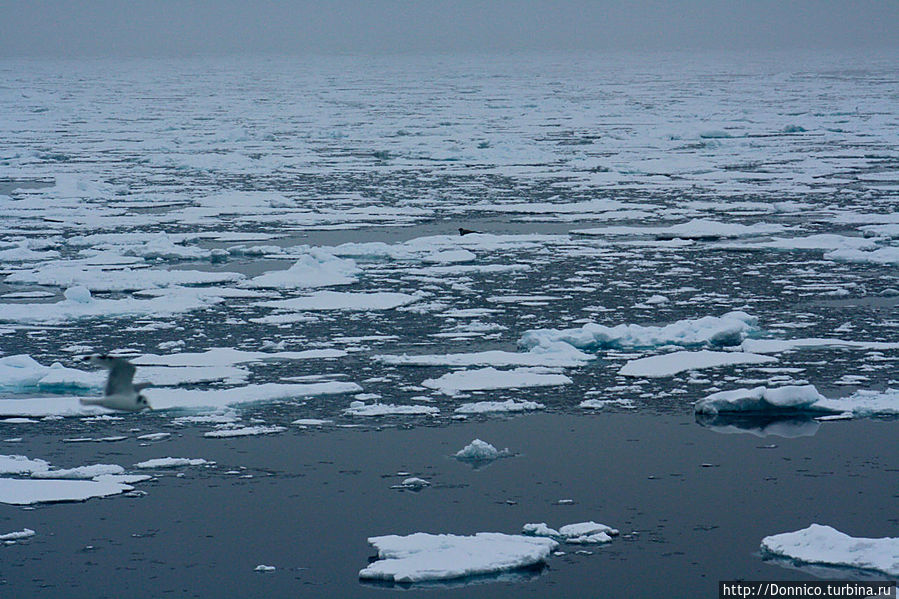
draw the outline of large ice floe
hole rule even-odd
[[[581,366],[596,357],[582,352],[568,343],[548,341],[534,346],[528,352],[514,352],[495,350],[467,353],[408,355],[375,355],[372,359],[386,364],[416,366],[490,366],[494,367],[517,366],[571,367]]]
[[[477,577],[541,565],[559,545],[554,539],[489,532],[483,532],[468,536],[445,534],[432,534],[420,532],[405,536],[393,535],[372,537],[367,540],[378,551],[378,559],[359,572],[359,578],[396,583],[416,583]]]
[[[618,372],[621,376],[653,378],[672,376],[681,372],[702,369],[741,364],[761,364],[778,361],[774,357],[744,352],[721,352],[705,350],[691,352],[683,351],[637,359],[626,362]]]
[[[708,316],[697,319],[684,319],[665,326],[645,326],[633,324],[622,324],[610,327],[594,323],[588,323],[579,328],[563,329],[539,329],[527,331],[518,342],[522,347],[533,350],[539,347],[552,348],[555,343],[563,342],[580,349],[623,348],[647,348],[666,345],[674,345],[686,347],[717,347],[738,345],[751,334],[757,332],[757,318],[741,311],[731,311],[719,317]]]
[[[244,282],[244,286],[260,288],[276,288],[285,289],[322,287],[352,284],[356,279],[356,275],[361,272],[353,260],[340,258],[324,250],[316,248],[311,248],[304,254],[288,269],[269,272]]]
[[[0,474],[9,475],[16,475],[20,478],[0,477],[0,503],[16,505],[29,505],[37,503],[84,501],[91,498],[108,496],[133,491],[132,484],[148,480],[149,476],[124,474],[124,468],[114,464],[97,464],[64,469],[52,469],[49,463],[40,459],[32,459],[19,455],[0,455]]]
[[[765,537],[761,542],[761,550],[764,555],[776,559],[783,559],[795,564],[804,564],[856,569],[879,572],[893,577],[899,577],[899,537],[869,538],[852,537],[829,526],[817,524],[813,524],[806,529]]]
[[[372,404],[367,404],[362,401],[354,401],[342,412],[348,416],[361,416],[370,417],[404,415],[424,415],[431,416],[439,414],[440,410],[436,407],[417,404],[407,405],[385,404],[376,403]]]
[[[651,236],[661,239],[715,239],[762,235],[782,232],[789,229],[783,225],[770,223],[759,223],[751,225],[745,225],[737,223],[727,223],[705,219],[695,219],[690,221],[666,227],[632,227],[628,226],[610,227],[576,230],[571,233],[589,236],[611,236],[620,235],[631,236],[638,235]]]
[[[524,367],[511,370],[498,370],[491,367],[487,368],[461,371],[448,373],[436,379],[427,379],[422,382],[423,386],[433,389],[447,395],[456,395],[466,391],[501,389],[564,385],[573,382],[569,377],[549,369]]]
[[[746,413],[844,413],[859,417],[899,414],[899,390],[889,389],[882,392],[863,390],[857,391],[848,397],[829,399],[820,394],[813,385],[775,387],[774,388],[758,387],[750,389],[738,389],[714,393],[696,402],[694,406],[695,412],[701,414]]]
[[[332,310],[351,311],[388,310],[409,304],[418,300],[420,296],[396,292],[379,292],[361,293],[326,291],[318,291],[305,296],[291,299],[264,301],[257,304],[262,307],[270,307],[285,310],[324,311]]]

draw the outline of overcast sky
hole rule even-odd
[[[728,49],[884,47],[899,48],[899,0],[544,0],[323,0],[319,1],[225,0],[0,0],[0,56],[171,55],[253,53],[366,53],[522,50],[580,50],[724,48]]]

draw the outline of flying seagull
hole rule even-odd
[[[125,411],[139,411],[150,408],[147,398],[139,392],[151,384],[145,383],[133,384],[133,378],[136,370],[135,366],[125,359],[106,355],[90,355],[82,359],[98,367],[106,368],[109,372],[103,398],[81,398],[80,402],[84,405],[97,405],[111,409]]]

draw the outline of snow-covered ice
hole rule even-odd
[[[548,527],[546,523],[530,523],[523,526],[522,532],[527,535],[552,538],[561,542],[575,544],[598,544],[610,542],[613,536],[617,536],[620,531],[609,526],[590,521],[565,525],[556,530]]]
[[[363,401],[354,401],[342,412],[346,415],[351,416],[378,417],[383,416],[420,415],[427,415],[429,416],[439,414],[440,409],[436,407],[417,404],[402,405],[373,403],[374,404],[367,404]]]
[[[208,464],[207,460],[200,458],[180,458],[167,457],[163,458],[156,458],[135,463],[134,467],[141,469],[174,468],[178,467],[200,465]]]
[[[372,537],[367,540],[378,552],[378,559],[359,572],[359,578],[402,583],[410,583],[461,578],[492,574],[531,566],[544,562],[559,544],[551,539],[499,533],[483,532],[468,536],[445,534],[432,534],[420,532],[405,536],[393,535]]]
[[[732,365],[772,363],[778,360],[770,356],[741,352],[721,352],[706,350],[698,351],[681,351],[627,361],[618,372],[622,376],[654,378],[672,376],[685,371],[713,368]]]
[[[544,405],[537,402],[524,400],[520,402],[510,399],[505,401],[488,401],[465,403],[455,409],[455,413],[460,414],[504,413],[530,411],[544,408]]]
[[[488,462],[503,457],[507,457],[511,455],[508,449],[499,450],[491,444],[480,439],[474,439],[472,442],[454,454],[455,458],[461,461],[476,462]]]
[[[788,386],[776,388],[757,387],[752,389],[740,389],[714,393],[701,400],[697,401],[694,408],[697,413],[714,414],[725,412],[791,412],[814,411],[831,412],[817,404],[826,398],[812,385]]]
[[[570,378],[562,374],[547,369],[522,367],[511,370],[498,370],[491,367],[482,369],[468,370],[448,373],[436,379],[427,379],[422,382],[423,386],[437,390],[447,395],[456,395],[464,391],[520,388],[546,386],[566,385],[572,382]]]
[[[860,538],[850,536],[826,525],[814,524],[802,530],[769,536],[762,539],[761,548],[763,554],[800,563],[825,565],[876,571],[894,577],[899,576],[899,538],[892,537],[874,538]]]
[[[134,487],[128,484],[114,480],[47,480],[0,478],[0,503],[16,505],[29,505],[37,503],[68,502],[79,502],[94,498],[100,498],[132,491]]]

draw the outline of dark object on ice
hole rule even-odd
[[[461,228],[458,229],[461,236],[467,235],[468,234],[479,233],[479,231],[472,230],[459,227]]]

